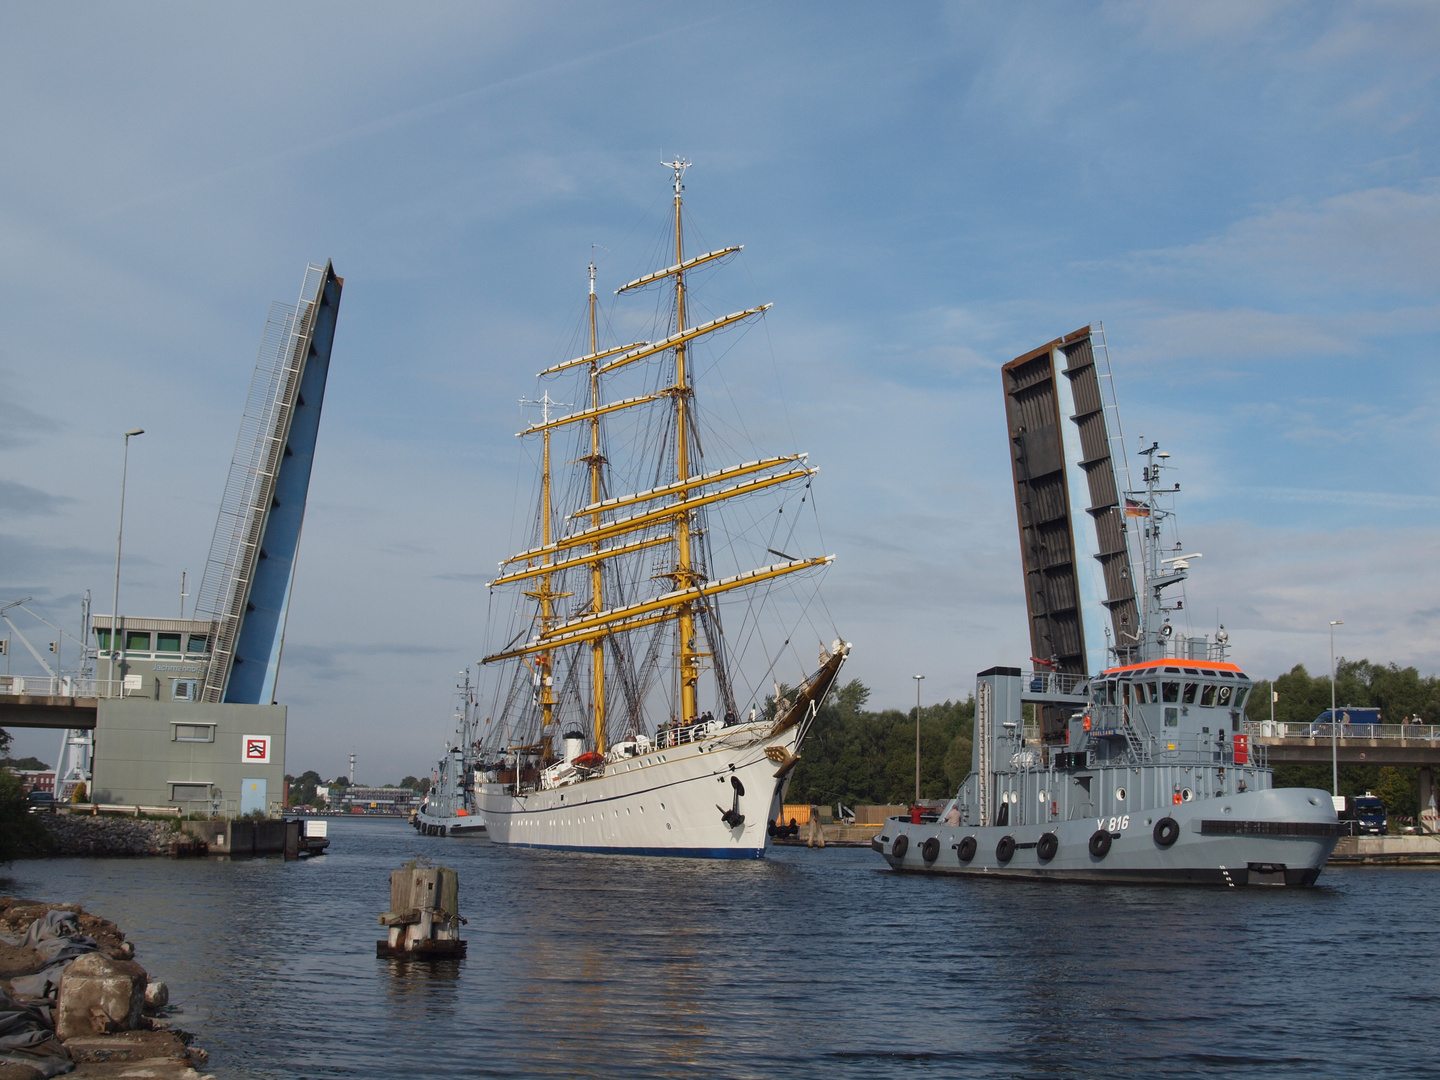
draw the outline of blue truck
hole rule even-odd
[[[1370,707],[1342,706],[1334,710],[1339,726],[1337,733],[1340,737],[1370,737],[1373,728],[1382,723],[1381,709]],[[1320,714],[1310,726],[1309,733],[1311,737],[1323,736],[1328,738],[1331,734],[1332,712],[1327,709]]]
[[[1345,808],[1337,814],[1348,835],[1388,835],[1388,822],[1385,807],[1381,799],[1367,791],[1364,795],[1345,797]]]

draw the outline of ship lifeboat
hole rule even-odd
[[[604,754],[592,751],[580,755],[573,759],[571,764],[578,769],[591,770],[600,768],[605,762]]]

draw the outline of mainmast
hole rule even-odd
[[[675,345],[675,378],[672,391],[676,418],[676,465],[677,501],[683,505],[687,500],[688,491],[684,486],[690,475],[687,419],[690,390],[687,371],[686,320],[685,270],[675,271],[676,333],[682,339]],[[695,646],[695,620],[693,602],[686,601],[678,607],[678,637],[677,660],[680,685],[681,720],[687,722],[698,716],[697,693],[700,660],[703,655]],[[686,508],[676,513],[676,568],[674,576],[677,589],[693,588],[697,582],[692,563],[690,510]],[[664,164],[674,172],[674,205],[675,261],[678,268],[684,265],[682,211],[683,174],[690,163],[677,156],[675,160]]]
[[[591,446],[588,460],[591,506],[598,506],[601,501],[601,471],[604,460],[600,454],[599,371],[595,281],[597,272],[592,258],[589,267],[589,292],[588,303],[591,361],[589,367],[591,398]],[[597,638],[591,644],[593,722],[595,751],[603,754],[606,749],[606,713],[603,638]],[[596,555],[591,565],[591,612],[597,614],[603,610],[602,593],[602,561],[599,555],[601,544],[597,539],[592,545],[592,554]],[[592,527],[598,528],[601,523],[601,512],[597,508],[591,516]]]

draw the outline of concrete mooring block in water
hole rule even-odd
[[[379,916],[379,924],[388,928],[388,939],[377,942],[377,957],[456,957],[465,955],[466,942],[459,937],[459,927],[466,921],[458,914],[458,874],[448,868],[411,865],[392,871],[390,878],[390,909]]]

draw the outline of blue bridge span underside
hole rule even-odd
[[[269,704],[273,702],[301,533],[343,282],[327,263],[312,339],[306,359],[267,518],[223,701],[232,703]]]

